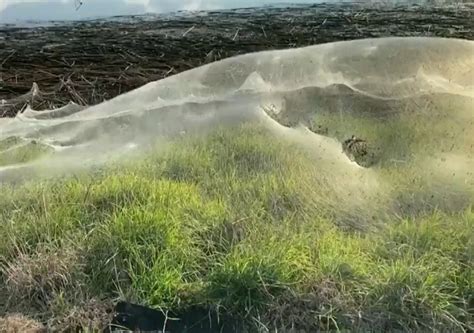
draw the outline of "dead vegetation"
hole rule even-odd
[[[0,317],[0,332],[3,333],[46,333],[46,329],[42,324],[37,321],[20,314],[11,314],[4,317]]]
[[[76,266],[78,261],[75,254],[68,250],[60,251],[53,251],[46,249],[38,249],[37,253],[31,254],[19,251],[15,261],[1,266],[1,274],[6,277],[5,286],[7,294],[11,300],[15,300],[15,304],[10,305],[17,308],[24,301],[30,305],[35,302],[36,307],[40,309],[47,307],[56,295],[62,290],[67,290],[75,287],[74,282],[77,278],[75,274],[80,268]]]
[[[113,314],[113,305],[111,301],[105,302],[94,299],[82,301],[76,304],[67,304],[63,310],[50,317],[46,324],[49,330],[55,332],[68,332],[72,331],[93,332],[103,332],[108,327],[112,320]]]
[[[82,266],[77,253],[69,249],[65,249],[40,246],[35,253],[29,253],[21,249],[17,251],[15,261],[0,265],[0,274],[3,278],[0,294],[4,302],[3,308],[8,310],[7,314],[0,318],[0,332],[10,333],[17,332],[29,332],[33,333],[50,331],[65,332],[74,331],[79,328],[94,331],[101,331],[107,326],[111,319],[111,305],[86,296],[85,290],[81,284],[85,277],[82,271]],[[37,318],[29,318],[19,314],[21,313],[31,313],[33,308]]]
[[[474,24],[472,18],[473,7],[467,5],[446,7],[394,6],[374,6],[344,3],[282,8],[248,9],[167,16],[148,15],[71,23],[58,22],[44,27],[0,27],[0,115],[12,116],[24,108],[27,102],[37,109],[42,109],[61,106],[71,101],[81,105],[96,104],[149,82],[169,76],[215,60],[256,51],[297,47],[334,41],[391,36],[431,36],[473,39]],[[33,82],[40,86],[32,90]]]
[[[88,297],[84,287],[81,283],[86,278],[82,271],[82,265],[77,253],[69,249],[39,247],[35,253],[28,253],[19,249],[16,254],[16,260],[0,266],[0,274],[3,278],[0,294],[6,303],[2,306],[8,310],[7,314],[0,318],[0,332],[4,333],[25,332],[33,333],[50,331],[59,332],[67,332],[88,329],[92,332],[104,330],[111,321],[112,311],[112,304]],[[19,313],[32,313],[36,314],[36,318],[28,318]]]

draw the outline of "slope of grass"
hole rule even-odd
[[[119,166],[111,166],[94,174],[82,174],[72,178],[12,187],[2,184],[0,200],[0,310],[0,329],[12,321],[7,313],[18,313],[46,322],[49,327],[59,329],[81,327],[98,329],[107,319],[106,307],[115,299],[126,299],[153,307],[176,310],[196,306],[231,315],[251,332],[271,330],[285,332],[291,328],[309,332],[320,330],[385,331],[467,331],[473,328],[473,295],[474,211],[469,209],[453,214],[438,212],[401,219],[394,217],[378,228],[362,232],[340,227],[327,209],[313,200],[318,184],[312,184],[306,173],[312,162],[304,153],[255,126],[245,126],[236,130],[217,130],[209,136],[183,139],[155,155]]]
[[[10,137],[0,141],[0,166],[12,164],[22,163],[35,160],[53,151],[53,149],[45,145],[38,143],[34,141],[29,141],[24,140],[14,137]]]

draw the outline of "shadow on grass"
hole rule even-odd
[[[202,307],[192,307],[180,313],[168,313],[138,305],[126,302],[119,302],[115,308],[115,315],[111,325],[109,332],[125,332],[129,331],[150,332],[189,333],[201,333],[240,332],[237,322],[229,317],[224,316],[220,316],[216,313]]]

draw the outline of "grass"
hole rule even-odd
[[[430,156],[442,153],[456,153],[468,151],[473,142],[469,133],[472,126],[464,120],[454,116],[449,117],[444,114],[439,114],[429,109],[431,117],[427,117],[424,112],[417,113],[408,111],[389,114],[387,122],[387,116],[378,118],[373,115],[369,116],[346,114],[340,116],[327,112],[321,112],[316,114],[309,123],[309,127],[317,130],[322,128],[328,131],[327,135],[336,138],[341,142],[353,135],[365,139],[372,144],[378,158],[383,165],[387,166],[394,161],[405,161],[420,156]]]
[[[16,137],[9,137],[0,141],[0,167],[5,165],[21,163],[32,161],[41,157],[44,155],[52,152],[51,148],[45,145],[40,144],[34,141],[28,142],[26,140],[22,140]]]
[[[2,184],[0,202],[0,316],[0,330],[12,331],[22,323],[34,328],[38,321],[46,323],[49,328],[98,330],[107,321],[110,304],[117,299],[126,299],[157,308],[180,310],[195,306],[230,315],[245,326],[242,331],[258,332],[299,330],[306,332],[339,330],[364,331],[468,331],[473,329],[474,288],[474,212],[471,207],[455,213],[436,210],[402,218],[392,214],[388,219],[373,221],[378,227],[360,230],[347,227],[317,198],[324,195],[316,180],[308,176],[308,170],[314,169],[313,161],[300,149],[277,139],[259,127],[246,125],[234,130],[218,129],[208,136],[183,138],[156,154],[118,166],[110,166],[93,174],[80,174],[72,178],[26,184],[14,187]]]

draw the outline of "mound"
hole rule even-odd
[[[298,140],[309,149],[319,165],[315,173],[328,184],[328,192],[337,192],[344,182],[350,194],[363,193],[368,197],[384,198],[389,201],[396,184],[386,175],[395,173],[407,179],[423,178],[421,191],[436,195],[450,203],[450,192],[469,201],[472,195],[473,143],[473,81],[474,75],[473,42],[438,38],[386,38],[333,43],[297,49],[249,54],[217,62],[152,83],[103,103],[85,109],[72,104],[61,109],[39,112],[29,109],[12,119],[1,121],[1,140],[12,137],[35,142],[48,149],[33,149],[30,157],[10,158],[11,148],[3,147],[0,179],[7,182],[17,169],[23,178],[25,168],[36,171],[27,174],[68,172],[75,169],[129,158],[173,137],[185,134],[203,133],[217,126],[249,122],[260,123],[286,140]],[[363,166],[371,166],[371,170],[359,169],[356,158],[343,147],[343,143],[354,135],[362,139],[372,148],[363,155],[371,159],[358,163]],[[38,160],[38,150],[47,155]],[[306,126],[317,134],[302,130]]]

